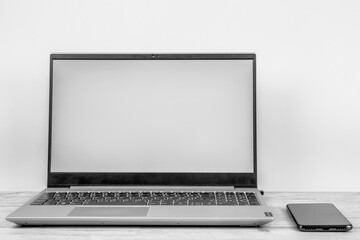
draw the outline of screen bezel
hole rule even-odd
[[[256,55],[250,53],[246,54],[50,54],[50,73],[49,96],[49,118],[48,141],[48,170],[47,187],[93,186],[148,186],[152,185],[163,186],[225,186],[246,187],[253,188],[257,187],[257,161],[256,128]],[[253,60],[253,173],[200,173],[196,172],[192,173],[141,173],[135,172],[131,173],[127,172],[55,172],[51,172],[52,109],[53,89],[53,60],[147,60],[152,61],[165,60]]]

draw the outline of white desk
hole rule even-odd
[[[28,227],[20,227],[12,223],[5,220],[5,217],[22,204],[36,194],[36,192],[0,192],[0,239],[4,240],[19,239],[23,240],[30,239],[71,239],[75,240],[80,239],[97,240],[104,239],[108,240],[113,239],[182,239],[237,239],[275,239],[279,240],[304,239],[326,240],[335,239],[345,239],[360,240],[360,192],[342,193],[331,193],[307,192],[303,193],[287,192],[265,192],[265,199],[275,217],[275,221],[262,227],[164,227],[154,227],[144,226],[124,227],[120,226],[102,227]],[[299,232],[286,209],[286,203],[308,203],[310,202],[331,202],[347,217],[354,227],[350,232]]]

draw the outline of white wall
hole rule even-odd
[[[0,0],[0,190],[42,190],[46,183],[49,53],[54,52],[92,52],[111,53],[134,52],[256,52],[258,59],[258,139],[259,187],[266,190],[325,191],[360,191],[360,185],[360,23],[360,0],[340,1],[319,0],[291,1],[285,0],[239,1],[147,0],[135,1],[107,0],[103,1],[87,0],[80,1],[70,0],[55,1],[43,0]]]

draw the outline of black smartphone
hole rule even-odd
[[[310,203],[308,204],[288,204],[287,208],[296,222],[297,226],[300,231],[317,231],[326,232],[333,231],[340,232],[349,231],[352,229],[352,225],[334,205],[330,203]]]

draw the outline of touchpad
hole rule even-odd
[[[75,207],[68,215],[68,216],[79,217],[139,217],[146,216],[149,208],[147,207]]]

